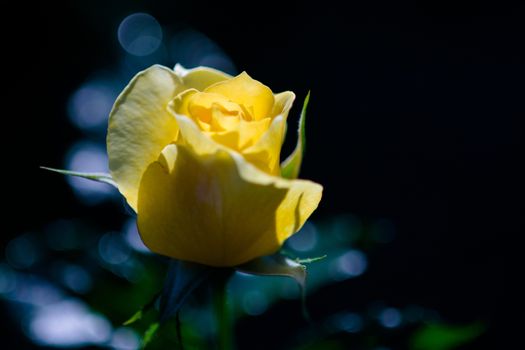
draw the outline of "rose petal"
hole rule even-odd
[[[186,69],[178,63],[174,69],[175,73],[182,79],[185,85],[189,88],[193,88],[202,91],[211,85],[215,84],[222,81],[231,79],[232,76],[218,70],[212,68],[200,66],[192,69]]]
[[[243,150],[243,154],[246,159],[260,169],[274,175],[278,175],[280,171],[280,154],[281,148],[286,132],[286,120],[296,95],[292,91],[287,91],[275,95],[275,104],[271,115],[275,116],[269,128],[255,144]]]
[[[284,179],[267,175],[249,164],[238,153],[221,150],[211,154],[198,155],[185,146],[169,145],[162,153],[160,159],[149,166],[141,182],[138,205],[138,225],[143,241],[153,251],[173,258],[215,266],[234,266],[248,261],[254,258],[275,252],[289,236],[298,231],[320,202],[322,186],[309,181]]]
[[[256,120],[258,120],[269,116],[274,104],[274,96],[271,90],[263,84],[253,79],[245,72],[229,80],[217,83],[206,88],[205,92],[215,93],[223,95],[232,101],[245,106],[248,110],[252,109],[253,113],[252,117]]]
[[[272,120],[269,128],[255,144],[243,150],[243,155],[247,160],[258,168],[272,175],[278,175],[280,171],[279,167],[281,146],[286,127],[286,121],[282,116],[278,116]]]
[[[278,175],[279,171],[280,151],[286,125],[285,115],[280,115],[273,119],[269,127],[255,144],[240,151],[248,161],[261,170],[269,174]],[[221,133],[216,137],[202,132],[195,122],[188,117],[175,112],[175,104],[170,104],[170,109],[174,114],[180,129],[180,133],[182,137],[178,142],[182,142],[192,148],[195,153],[202,154],[216,153],[217,149],[226,149],[227,146],[232,148],[235,143],[239,141],[237,138],[230,140],[232,142],[225,142]],[[235,135],[230,132],[227,137],[232,137]]]
[[[130,206],[135,209],[140,181],[143,173],[151,162],[155,161],[164,147],[175,139],[178,131],[177,122],[166,108],[169,102],[183,89],[182,82],[173,71],[163,66],[155,65],[137,74],[117,99],[110,114],[107,141],[107,149],[111,174],[121,192],[127,200]]]
[[[288,115],[290,109],[291,109],[296,96],[292,91],[285,91],[274,95],[275,102],[272,109],[270,116],[274,117],[278,115],[283,115],[286,119]]]

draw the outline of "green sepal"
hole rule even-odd
[[[248,274],[268,276],[280,276],[292,278],[299,286],[301,291],[302,309],[303,314],[306,319],[310,319],[306,307],[306,279],[307,275],[306,266],[281,254],[278,253],[273,255],[257,258],[246,263],[236,267],[237,271]]]
[[[303,265],[281,254],[275,254],[275,255],[260,257],[243,264],[236,267],[237,271],[249,274],[272,276],[281,276],[293,278],[298,283],[301,288],[305,288],[306,276],[306,267]]]
[[[292,179],[296,179],[299,175],[300,170],[304,154],[306,144],[305,125],[305,118],[310,96],[310,92],[309,91],[304,101],[299,121],[298,132],[298,137],[296,146],[294,150],[281,164],[281,176],[285,178]]]
[[[58,173],[65,175],[79,177],[94,181],[105,183],[113,186],[117,189],[117,185],[112,178],[110,174],[92,172],[94,173],[84,172],[80,172],[65,170],[46,167],[42,167],[39,168],[46,170]]]
[[[299,259],[301,258],[296,258],[295,261],[300,264],[308,264],[320,261],[326,258],[327,257],[326,253],[325,255],[320,256],[316,257],[308,258]]]
[[[171,260],[160,298],[160,322],[163,323],[176,314],[180,309],[189,295],[211,275],[213,268],[208,266],[194,263],[176,260]]]

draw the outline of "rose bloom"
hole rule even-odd
[[[291,91],[275,94],[266,86],[244,73],[234,77],[213,69],[203,67],[187,70],[177,65],[174,70],[156,65],[137,74],[117,99],[110,115],[107,139],[107,148],[111,175],[129,204],[137,213],[138,228],[143,241],[153,252],[177,259],[213,266],[234,266],[277,251],[288,237],[297,232],[319,204],[323,187],[310,181],[284,178],[280,175],[280,152],[286,129],[286,119],[295,97]]]

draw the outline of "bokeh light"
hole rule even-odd
[[[150,54],[157,50],[161,44],[163,35],[161,26],[153,16],[145,13],[135,13],[123,19],[118,28],[118,39],[120,44],[125,51],[132,55],[139,56],[145,56]]]
[[[16,268],[23,269],[31,267],[38,260],[39,256],[39,249],[38,245],[35,241],[34,235],[29,234],[24,234],[13,239],[7,244],[5,252],[6,258],[8,263],[12,266]]]
[[[389,328],[393,328],[397,327],[401,324],[402,318],[402,316],[399,310],[395,308],[390,307],[385,309],[379,314],[379,321],[384,327]]]
[[[332,276],[336,280],[344,280],[344,279],[356,277],[364,273],[367,267],[367,259],[365,254],[361,251],[353,249],[355,250],[350,250],[343,254],[333,261],[330,271]]]
[[[125,263],[131,256],[131,251],[128,245],[125,243],[121,234],[115,232],[111,232],[106,234],[101,237],[99,241],[98,248],[99,254],[103,261],[111,265],[116,265]]]
[[[111,347],[116,350],[135,350],[140,348],[140,338],[138,334],[134,331],[128,327],[121,327],[116,329],[113,333],[110,343]]]
[[[80,129],[86,131],[93,131],[102,132],[106,129],[109,114],[119,91],[114,85],[112,81],[106,80],[93,80],[85,83],[77,90],[71,96],[68,103],[68,114],[72,123]]]
[[[57,271],[64,286],[68,288],[72,291],[79,294],[84,294],[90,291],[92,287],[93,283],[91,276],[85,268],[79,265],[65,263],[56,268],[59,270]]]
[[[246,292],[242,300],[242,306],[245,313],[249,315],[254,316],[259,315],[265,312],[268,307],[268,301],[266,295],[261,291],[255,290],[251,290]]]
[[[342,331],[350,333],[356,333],[361,331],[363,327],[364,321],[361,315],[357,313],[353,312],[343,312],[332,316],[327,322],[327,326],[334,331]]]
[[[51,346],[68,347],[72,346],[77,347],[95,344],[104,344],[110,339],[111,333],[111,324],[103,316],[91,313],[86,305],[77,300],[67,300],[47,305],[36,310],[36,312],[29,325],[29,336],[38,344]]]

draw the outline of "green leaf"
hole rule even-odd
[[[428,324],[417,330],[411,337],[411,350],[448,350],[456,348],[475,339],[483,333],[485,329],[485,325],[479,322],[471,324],[459,326],[440,324]]]
[[[306,143],[305,126],[305,122],[306,112],[309,101],[310,95],[309,91],[304,101],[299,121],[298,133],[298,137],[296,146],[294,150],[281,164],[281,176],[285,178],[292,179],[296,179],[299,175],[300,170],[305,150]]]
[[[189,295],[202,283],[209,277],[212,271],[211,267],[199,264],[176,260],[172,260],[169,267],[163,289],[161,293],[160,302],[160,320],[162,324],[177,313],[184,303]]]
[[[160,325],[158,322],[154,322],[156,323],[153,323],[148,327],[144,333],[142,340],[141,347],[143,349],[151,342],[154,336],[158,330]]]
[[[139,310],[127,320],[122,324],[125,326],[127,326],[132,324],[141,319],[143,315],[143,310],[141,309]]]
[[[144,314],[152,309],[159,297],[159,293],[158,293],[146,304],[127,320],[122,325],[126,326],[134,323],[142,318]]]
[[[306,294],[306,280],[307,272],[305,266],[281,254],[275,254],[275,255],[260,257],[243,264],[236,267],[237,271],[249,274],[269,276],[279,276],[288,277],[294,279],[301,289],[302,303],[302,309],[304,317],[309,320],[309,317],[306,308],[305,300]]]
[[[41,167],[39,168],[66,175],[79,177],[94,181],[105,183],[113,186],[117,189],[117,185],[112,178],[110,174],[102,173],[96,173],[80,172],[65,170],[46,167]]]

